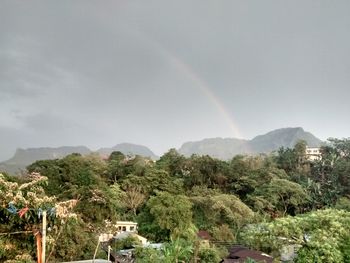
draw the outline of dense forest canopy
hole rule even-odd
[[[270,155],[243,156],[239,155],[226,162],[207,156],[194,155],[185,157],[172,148],[156,161],[139,156],[126,156],[120,152],[113,152],[106,160],[97,155],[71,154],[61,159],[37,161],[27,167],[29,176],[16,177],[6,174],[0,175],[0,261],[13,262],[30,262],[36,258],[35,239],[32,232],[40,223],[40,211],[76,200],[69,208],[71,216],[60,217],[56,215],[49,217],[48,248],[49,260],[54,262],[92,258],[99,233],[109,232],[107,221],[114,222],[118,220],[136,221],[139,226],[139,234],[154,242],[164,242],[166,246],[163,252],[141,249],[137,249],[137,262],[157,262],[161,257],[163,262],[190,261],[195,257],[202,262],[213,262],[225,256],[225,250],[219,246],[207,248],[198,246],[196,233],[200,230],[208,231],[214,241],[237,243],[261,250],[278,258],[282,247],[292,245],[299,247],[297,262],[349,262],[350,242],[350,139],[329,139],[329,143],[321,148],[322,158],[310,162],[306,154],[306,143],[300,140],[293,148],[282,148]]]

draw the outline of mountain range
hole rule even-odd
[[[301,127],[295,128],[285,128],[274,130],[263,135],[257,136],[250,140],[231,138],[209,138],[198,141],[184,143],[177,151],[187,157],[193,154],[204,155],[209,155],[216,158],[227,160],[238,154],[251,154],[268,153],[277,150],[281,147],[293,147],[298,140],[305,140],[310,147],[317,147],[323,144],[322,141],[310,133],[305,131]],[[38,160],[63,158],[65,156],[72,153],[79,153],[83,155],[94,153],[90,149],[84,146],[62,146],[64,147],[53,148],[47,147],[39,148],[17,149],[13,157],[6,161],[0,163],[0,171],[4,171],[13,174],[25,169],[26,166]],[[114,151],[119,151],[127,155],[139,155],[155,159],[159,158],[150,149],[145,146],[128,143],[121,143],[109,148],[100,148],[97,152],[104,158]]]
[[[285,128],[274,130],[263,135],[257,136],[250,140],[230,138],[212,138],[199,141],[184,143],[178,151],[185,156],[189,156],[193,154],[208,155],[221,159],[227,160],[238,154],[251,154],[268,153],[277,150],[281,147],[287,147],[291,148],[300,140],[305,140],[309,147],[318,147],[324,143],[322,141],[310,133],[303,130],[303,128],[298,127],[296,128]]]
[[[17,174],[25,170],[26,166],[38,160],[53,159],[57,159],[62,158],[70,154],[74,153],[78,153],[84,155],[90,154],[95,152],[85,146],[64,146],[55,148],[49,147],[34,148],[22,149],[21,148],[17,149],[13,157],[6,161],[0,163],[0,172],[3,171],[13,174]],[[126,155],[140,155],[145,157],[149,157],[153,159],[159,158],[148,148],[144,146],[128,143],[122,143],[114,146],[110,148],[101,148],[94,153],[99,153],[102,157],[107,157],[114,151],[119,151]]]

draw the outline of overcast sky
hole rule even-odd
[[[239,137],[248,139],[277,128],[301,126],[323,140],[329,137],[350,137],[350,88],[350,1],[306,1],[188,0],[62,1],[0,1],[0,7],[0,160],[10,158],[18,147],[85,145],[93,149],[123,142],[142,144],[151,148],[155,153],[160,154],[172,147],[178,148],[183,142],[211,137]]]

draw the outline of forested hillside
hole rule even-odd
[[[254,155],[263,153],[267,154],[277,150],[281,147],[291,148],[300,140],[305,141],[309,147],[318,147],[324,144],[323,142],[312,134],[308,132],[304,131],[304,129],[300,127],[294,128],[283,128],[274,130],[262,135],[259,135],[250,140],[231,138],[211,138],[193,142],[187,142],[182,145],[179,150],[180,153],[188,157],[193,154],[206,155],[225,160],[229,160],[238,154],[247,154]]]
[[[6,161],[0,163],[0,172],[7,172],[13,174],[19,174],[24,171],[26,167],[32,163],[38,160],[45,160],[62,158],[70,154],[74,153],[78,153],[84,155],[95,153],[88,148],[84,146],[63,146],[55,148],[50,147],[46,147],[23,149],[17,149],[13,157]],[[107,157],[114,151],[119,151],[125,155],[138,155],[154,159],[158,158],[150,149],[142,145],[133,144],[129,143],[121,143],[109,148],[101,148],[96,152],[103,157]]]
[[[141,156],[129,157],[116,150],[106,160],[97,155],[70,154],[62,159],[36,161],[27,167],[29,176],[15,177],[5,174],[0,176],[0,233],[9,233],[0,235],[0,261],[32,262],[36,257],[34,231],[40,223],[40,210],[67,206],[64,214],[49,217],[48,248],[49,261],[56,262],[92,258],[97,241],[97,234],[109,231],[106,221],[126,220],[139,222],[139,234],[152,241],[166,243],[167,253],[149,249],[138,249],[136,262],[197,262],[217,262],[227,254],[224,248],[219,245],[208,247],[200,247],[196,234],[200,229],[209,232],[214,243],[226,242],[240,244],[266,252],[278,259],[282,248],[291,245],[300,248],[295,262],[350,262],[350,139],[330,139],[329,144],[322,147],[322,158],[317,161],[309,161],[305,153],[306,143],[300,140],[291,148],[280,148],[275,154],[251,156],[239,155],[227,161],[216,159],[209,156],[197,156],[185,157],[172,148],[156,161]]]

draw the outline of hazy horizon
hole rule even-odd
[[[147,147],[149,149],[157,156],[161,156],[169,150],[173,148],[178,149],[185,143],[199,141],[201,141],[205,139],[220,138],[224,139],[231,138],[235,138],[233,137],[225,137],[215,136],[217,137],[205,138],[200,138],[193,140],[187,141],[182,142],[180,145],[172,146],[161,152],[157,152],[153,149],[147,145],[141,143],[127,142],[129,141],[122,142],[118,142],[110,145],[106,145],[95,147],[97,148],[90,147],[87,145],[42,145],[38,145],[31,147],[26,148],[20,147],[19,147],[14,150],[21,149],[28,150],[26,149],[36,148],[34,149],[41,148],[49,148],[70,147],[80,147],[80,146],[89,148],[91,151],[95,152],[101,149],[102,148],[110,148],[118,145],[119,144],[133,144]],[[301,127],[281,127],[283,128],[279,128],[268,131],[262,134],[258,134],[250,138],[239,138],[242,139],[247,140],[251,140],[255,138],[256,136],[263,135],[267,133],[278,129],[291,128],[303,128]],[[325,142],[328,138],[332,138],[334,136],[330,136],[324,139],[321,139],[311,132],[312,135]],[[8,158],[3,160],[0,160],[0,162],[5,161],[11,158],[15,152],[16,151],[14,151],[12,155]],[[303,130],[306,132],[310,132],[311,131]]]
[[[183,0],[175,1],[153,0],[146,3],[140,0],[124,1],[0,1],[0,161],[11,158],[17,148],[85,145],[93,150],[125,142],[146,145],[159,156],[170,148],[179,148],[183,142],[215,137],[224,137],[249,139],[275,129],[287,127],[301,127],[322,140],[331,137],[342,138],[350,136],[350,123],[346,121],[350,110],[349,98],[350,62],[349,1],[279,1]]]

